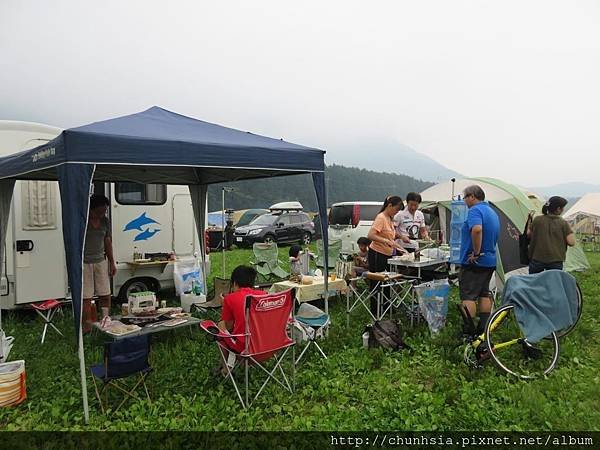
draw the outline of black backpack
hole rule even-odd
[[[370,329],[369,343],[369,347],[380,347],[391,350],[398,351],[404,349],[411,349],[403,340],[399,321],[386,319],[386,320],[376,321]]]

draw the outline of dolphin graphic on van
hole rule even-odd
[[[147,240],[150,238],[155,234],[160,231],[160,229],[156,229],[151,231],[147,229],[140,233],[134,238],[134,241],[138,241]]]
[[[146,211],[138,217],[127,223],[123,231],[136,230],[143,231],[142,226],[152,224],[160,224],[153,219],[146,216]],[[138,240],[136,236],[136,240]]]

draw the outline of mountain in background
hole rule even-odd
[[[459,173],[446,167],[427,156],[411,148],[392,139],[378,138],[356,140],[351,143],[332,143],[325,147],[327,151],[327,160],[346,166],[358,167],[370,170],[393,173],[404,174],[419,179],[437,183],[446,181],[454,177],[463,177]]]
[[[234,187],[236,191],[225,194],[225,207],[233,209],[267,208],[272,204],[285,201],[300,201],[307,211],[317,211],[317,206],[311,175],[295,175],[255,180],[248,180],[222,184],[210,185],[208,192],[209,196],[208,203],[209,211],[222,210],[222,186],[229,186]],[[411,191],[420,192],[432,185],[433,183],[398,174],[376,172],[374,171],[337,165],[326,166],[326,181],[328,201],[328,206],[337,202],[358,200],[363,201],[383,201],[386,196],[392,194],[405,198],[407,193]]]
[[[587,193],[596,192],[600,192],[600,185],[590,184],[592,183],[574,182],[567,183],[563,183],[550,186],[528,188],[534,192],[540,194],[547,198],[551,196],[556,195],[571,199],[581,197]]]

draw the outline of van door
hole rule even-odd
[[[177,194],[173,196],[173,221],[173,248],[175,253],[179,256],[192,255],[195,250],[195,221],[192,206],[191,195]]]
[[[58,183],[47,181],[20,181],[16,183],[14,192],[13,211],[15,270],[15,282],[16,304],[22,304],[55,298],[59,299],[66,297],[68,288],[62,227],[61,212]]]

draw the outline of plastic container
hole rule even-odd
[[[195,295],[192,293],[185,294],[180,295],[181,306],[183,311],[189,313],[191,309],[191,305],[194,304],[202,303],[206,302],[206,296],[203,294],[199,295]]]
[[[369,346],[369,332],[367,331],[365,331],[362,336],[362,342],[363,348],[368,348]]]
[[[3,407],[16,405],[22,402],[26,399],[26,389],[25,378],[26,380],[25,363],[24,359],[0,364],[0,407]]]

